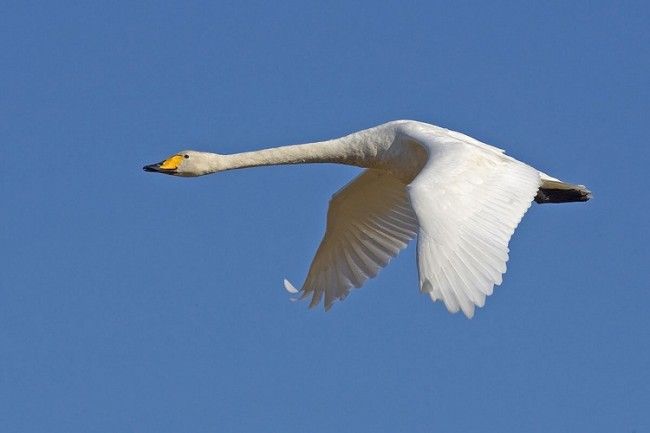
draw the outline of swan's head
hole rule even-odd
[[[220,171],[220,155],[217,154],[186,150],[177,153],[158,163],[147,165],[142,168],[147,172],[155,172],[177,176],[190,177],[199,176]]]

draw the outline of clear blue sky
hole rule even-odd
[[[649,208],[650,9],[647,2],[195,2],[12,2],[4,2],[0,19],[0,140],[2,147],[0,233],[0,429],[4,432],[202,432],[225,431],[328,432],[636,432],[650,431]],[[358,172],[354,168],[329,165],[262,168],[184,180],[142,172],[141,167],[185,147],[224,153],[335,137],[398,118],[423,120],[468,133],[558,177],[590,186],[596,198],[587,204],[533,206],[514,235],[506,279],[472,321],[452,314],[419,293],[413,245],[363,288],[327,313],[290,302],[281,280],[302,281],[323,232],[328,198]]]

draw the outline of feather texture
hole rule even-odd
[[[474,144],[460,141],[450,146],[449,142],[441,144],[447,148],[430,159],[421,172],[408,188],[412,204],[418,218],[419,226],[417,254],[420,285],[421,291],[428,293],[433,301],[442,300],[450,313],[462,310],[467,317],[473,317],[475,306],[483,307],[486,297],[492,294],[493,286],[501,284],[508,257],[508,244],[515,229],[526,211],[530,206],[541,182],[539,172],[528,166],[491,149],[476,148]]]
[[[417,220],[410,203],[405,184],[395,177],[384,171],[370,169],[365,171],[333,196],[329,206],[326,231],[311,265],[306,279],[301,290],[301,298],[311,296],[310,307],[314,307],[322,300],[327,311],[335,301],[346,297],[352,287],[360,287],[367,279],[372,278],[400,252],[417,233]],[[285,280],[285,288],[291,292],[298,292],[292,284]]]

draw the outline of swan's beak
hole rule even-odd
[[[144,166],[142,170],[149,172],[155,172],[167,174],[176,174],[176,171],[183,159],[183,157],[179,155],[175,155],[161,162]]]
[[[144,171],[151,172],[156,172],[168,174],[172,174],[176,170],[174,169],[168,169],[162,168],[164,162],[154,164],[146,165],[143,168]]]

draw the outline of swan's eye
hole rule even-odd
[[[188,153],[187,155],[186,153],[184,156],[185,159],[188,159],[189,157]]]

